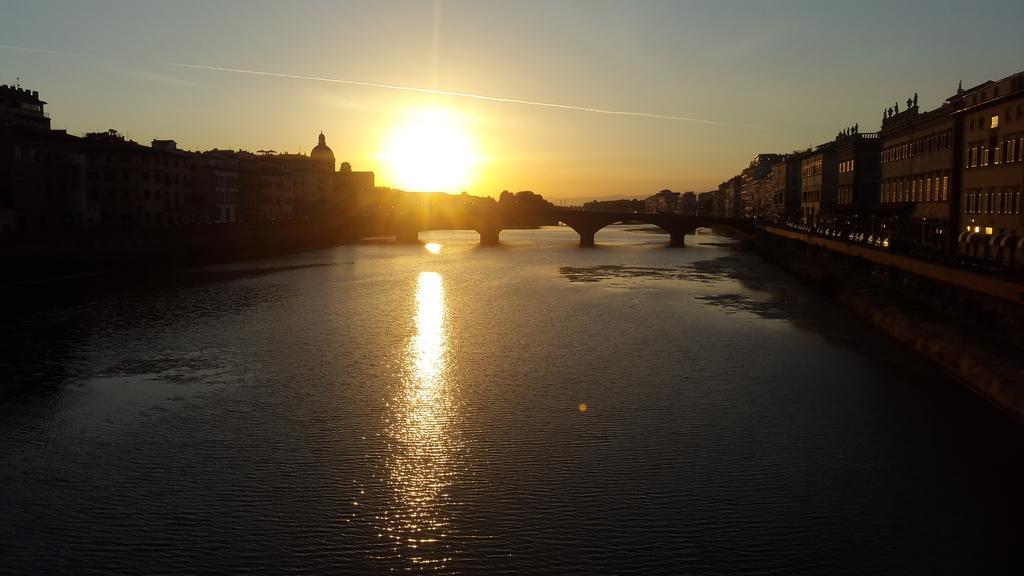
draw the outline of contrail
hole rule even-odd
[[[0,48],[7,49],[32,52],[80,57],[93,58],[99,57],[97,55],[93,54],[44,49],[25,47],[12,45],[0,44]]]
[[[478,100],[585,112],[609,115],[647,118],[686,122],[717,126],[765,130],[765,126],[717,121],[705,119],[637,111],[617,110],[549,102],[535,101],[419,87],[367,82],[352,80],[288,74],[254,70],[180,63],[165,62],[164,65],[192,69],[312,81],[360,86],[391,90],[473,99]],[[85,53],[43,49],[1,44],[0,48],[51,54],[92,58],[100,58],[100,55]]]
[[[179,63],[165,63],[166,65],[185,68],[283,78],[352,85],[384,89],[456,97],[486,101],[506,103],[571,110],[611,115],[638,117],[697,123],[710,125],[759,129],[767,129],[763,126],[722,122],[704,119],[636,111],[616,110],[548,102],[543,102],[427,88],[321,77],[297,75],[253,70]]]

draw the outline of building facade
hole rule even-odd
[[[871,224],[862,221],[870,218],[867,211],[875,208],[879,201],[880,165],[880,141],[877,133],[863,133],[855,126],[838,135],[835,144],[835,152],[837,165],[835,211],[834,223],[837,229],[847,234],[864,229]]]
[[[877,220],[888,229],[877,231],[911,248],[930,249],[945,253],[952,248],[959,197],[954,193],[959,177],[959,171],[957,159],[959,134],[956,118],[953,114],[957,106],[955,99],[948,99],[942,106],[927,112],[920,112],[915,96],[903,111],[887,110],[883,118],[880,138],[882,147],[880,204]]]
[[[801,194],[801,222],[805,225],[814,227],[823,223],[823,219],[835,204],[838,173],[835,146],[835,141],[821,145],[801,158],[800,188]]]
[[[680,194],[669,190],[665,189],[645,199],[645,212],[650,213],[676,213]]]
[[[772,216],[774,221],[784,224],[795,224],[800,221],[801,213],[801,171],[802,155],[797,153],[781,156],[772,166],[771,179],[769,187],[773,205]]]
[[[964,130],[961,148],[963,171],[958,193],[961,220],[958,238],[973,255],[1000,259],[1000,253],[1024,234],[1024,221],[1022,217],[1022,186],[1024,182],[1024,71],[995,82],[990,82],[958,94],[962,107],[955,113]]]

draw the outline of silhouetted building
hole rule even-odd
[[[85,157],[80,153],[79,138],[28,123],[0,124],[0,233],[16,233],[24,235],[56,234],[74,228],[85,226],[99,218],[88,202],[86,191]]]
[[[26,90],[16,86],[0,85],[0,125],[22,126],[37,129],[46,130],[50,129],[50,120],[44,111],[45,103],[40,99],[37,91]]]
[[[196,222],[205,224],[214,223],[232,223],[245,221],[245,213],[242,206],[245,181],[249,173],[256,170],[254,155],[247,153],[238,153],[231,151],[212,150],[195,155],[192,165],[192,201],[196,209]]]
[[[353,171],[347,162],[342,162],[340,171],[334,174],[333,183],[333,193],[340,209],[346,211],[362,211],[372,206],[375,202],[374,194],[375,186],[375,174],[371,171]]]
[[[831,209],[835,202],[838,171],[837,166],[835,147],[835,142],[828,142],[817,147],[811,152],[801,158],[801,199],[802,223],[809,226],[816,226],[820,224],[823,217],[823,213]]]
[[[645,212],[650,213],[675,213],[677,209],[677,205],[680,194],[669,190],[665,189],[645,199]]]
[[[88,161],[88,178],[89,200],[96,208],[99,226],[108,227],[128,227],[184,224],[195,222],[195,211],[191,199],[191,154],[177,150],[171,141],[154,141],[155,146],[146,147],[125,138],[113,130],[100,133],[88,133],[81,142]]]
[[[697,214],[707,216],[715,215],[715,197],[718,191],[710,191],[706,192],[703,192],[697,195]]]
[[[676,213],[683,215],[695,215],[697,212],[697,196],[693,191],[688,191],[681,194],[678,199]]]
[[[801,211],[801,185],[800,178],[803,153],[793,153],[781,157],[772,165],[771,183],[769,188],[773,198],[773,219],[777,222],[794,224],[800,221]]]
[[[838,135],[835,142],[835,151],[838,170],[836,182],[835,223],[838,227],[848,233],[857,230],[861,230],[870,224],[861,220],[869,217],[866,211],[876,209],[879,201],[880,161],[880,140],[877,133],[861,133],[856,126],[846,130]]]
[[[327,146],[325,135],[321,132],[318,138],[318,143],[311,151],[309,156],[320,169],[330,172],[335,171],[335,156],[331,148]]]
[[[742,217],[741,179],[740,176],[735,176],[722,183],[719,187],[715,205],[716,216],[731,217]]]
[[[1016,244],[1020,235],[1024,234],[1024,221],[1021,216],[1022,208],[1022,186],[1024,182],[1024,71],[993,82],[989,82],[959,94],[956,99],[963,105],[957,113],[963,128],[962,163],[964,167],[959,193],[962,218],[960,241],[981,247],[972,254],[1000,260],[1011,244]]]
[[[765,195],[765,185],[764,178],[771,172],[772,164],[780,158],[778,154],[762,154],[757,155],[740,174],[740,205],[737,209],[737,215],[750,218],[756,216],[763,217],[767,215],[768,209],[767,199]]]
[[[927,112],[921,112],[915,98],[908,100],[905,110],[896,113],[895,107],[885,110],[880,133],[881,161],[880,208],[868,216],[877,220],[870,226],[873,232],[895,240],[906,246],[926,248],[946,253],[955,237],[951,238],[958,199],[955,193],[955,180],[959,175],[956,143],[959,138],[953,113],[958,105],[949,99],[940,107]]]

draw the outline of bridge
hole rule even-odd
[[[400,215],[395,219],[396,239],[402,243],[417,243],[419,231],[450,229],[473,229],[479,233],[481,245],[497,245],[502,230],[563,223],[573,229],[579,236],[580,247],[595,247],[595,234],[603,228],[613,224],[642,222],[659,227],[667,233],[672,247],[684,247],[684,237],[695,232],[697,228],[727,229],[747,234],[753,231],[752,223],[747,219],[692,215],[604,212],[551,208],[511,213],[499,209],[479,210],[466,210],[456,215],[448,214],[441,218],[433,218],[428,214]]]

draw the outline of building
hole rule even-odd
[[[50,130],[50,120],[44,109],[46,103],[39,99],[38,92],[20,88],[19,86],[0,85],[0,125],[15,126],[20,126],[40,130]]]
[[[865,229],[868,224],[862,221],[869,217],[866,211],[875,208],[879,202],[880,164],[880,141],[878,133],[861,133],[857,125],[840,132],[835,141],[835,152],[837,165],[835,205],[832,209],[835,217],[833,222],[839,229],[848,233]]]
[[[321,131],[318,137],[318,143],[311,151],[309,157],[318,169],[327,172],[335,172],[335,156],[332,150],[326,143],[325,135]]]
[[[62,132],[21,122],[12,124],[0,124],[0,234],[53,235],[88,225],[99,217],[90,205],[86,192],[86,158],[80,153],[79,139]]]
[[[127,139],[114,130],[88,134],[80,141],[88,163],[87,178],[90,203],[98,217],[95,224],[107,228],[130,228],[142,226],[178,225],[196,222],[196,213],[191,192],[192,154],[178,150],[174,142],[155,140],[149,148]]]
[[[676,213],[689,216],[696,215],[698,206],[697,197],[696,192],[688,191],[681,194],[678,200]]]
[[[645,199],[645,212],[650,213],[676,213],[680,193],[665,189]]]
[[[959,178],[959,131],[954,113],[959,106],[957,97],[947,99],[941,106],[931,111],[921,112],[916,97],[909,99],[903,112],[894,107],[885,111],[880,132],[881,162],[880,204],[871,216],[876,219],[871,232],[890,238],[911,249],[929,249],[944,254],[952,248],[959,196],[955,193]]]
[[[768,188],[772,198],[772,217],[775,222],[786,224],[794,224],[800,222],[801,212],[801,185],[800,178],[803,153],[792,153],[778,158],[772,165],[771,180]]]
[[[835,205],[838,171],[835,146],[835,141],[820,145],[801,158],[801,222],[805,225],[813,227],[823,224],[825,215]]]
[[[765,192],[765,178],[771,173],[773,163],[781,157],[777,154],[758,154],[740,174],[740,204],[735,209],[737,215],[749,218],[759,217],[763,218],[768,213]]]
[[[742,215],[741,181],[740,176],[734,176],[719,185],[715,206],[715,215],[718,216],[738,218]]]
[[[707,192],[703,192],[697,195],[697,215],[707,216],[715,214],[715,196],[717,195],[717,191],[709,191]]]
[[[963,130],[960,164],[963,168],[958,194],[961,220],[958,239],[969,254],[997,259],[1024,233],[1024,222],[1021,214],[1024,179],[1024,72],[1019,72],[998,81],[989,82],[958,94],[956,99],[960,105],[955,115]]]
[[[85,159],[79,149],[79,139],[61,130],[50,130],[50,121],[44,109],[46,103],[39,99],[38,92],[4,84],[0,89],[0,233],[26,235],[53,235],[86,225],[96,216],[91,212],[86,193],[85,172]]]

